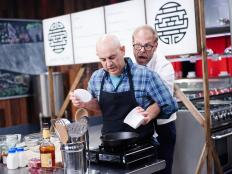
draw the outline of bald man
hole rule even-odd
[[[105,35],[97,41],[96,48],[96,53],[103,67],[93,73],[88,84],[88,91],[92,94],[93,98],[90,102],[82,102],[79,100],[71,93],[70,98],[74,106],[85,108],[91,110],[98,109],[102,112],[103,120],[102,134],[127,131],[133,132],[137,132],[142,140],[151,141],[153,136],[154,126],[152,121],[158,114],[162,113],[163,118],[169,118],[171,114],[177,110],[177,104],[170,93],[168,89],[157,74],[140,65],[133,64],[130,58],[124,58],[125,52],[125,47],[121,45],[117,37],[113,35]],[[123,122],[123,121],[127,114],[136,107],[139,108],[144,117],[144,124],[135,130]],[[153,112],[146,111],[147,108],[154,103]],[[96,105],[98,101],[99,107]]]

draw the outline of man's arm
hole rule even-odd
[[[170,117],[172,113],[176,112],[179,109],[175,100],[172,96],[169,90],[161,79],[159,75],[158,74],[154,72],[154,74],[150,76],[150,78],[148,82],[147,83],[148,91],[147,91],[151,97],[157,104],[160,109],[160,115],[161,117],[166,119]]]
[[[155,103],[151,105],[146,109],[147,114],[148,113],[147,117],[149,118],[145,118],[145,124],[149,123],[150,121],[155,119],[156,117],[157,119],[157,115],[158,116],[160,112],[160,108],[157,103]]]
[[[165,56],[158,52],[156,52],[155,57],[153,57],[147,65],[148,68],[153,71],[157,73],[161,78],[165,84],[168,88],[172,95],[173,95],[174,90],[175,72],[172,64],[167,60]]]

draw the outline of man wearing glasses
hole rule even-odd
[[[174,84],[174,70],[172,65],[161,53],[157,52],[158,40],[157,32],[151,27],[147,25],[144,25],[137,28],[134,32],[132,37],[133,45],[133,50],[135,58],[138,64],[146,66],[153,71],[154,71],[159,75],[166,85],[173,96]],[[157,119],[156,130],[158,135],[157,140],[159,141],[160,145],[158,149],[158,158],[166,160],[166,168],[160,173],[165,174],[171,174],[172,170],[173,157],[174,153],[174,148],[176,140],[176,129],[174,120],[176,120],[176,112],[168,119]]]

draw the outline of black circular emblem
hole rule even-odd
[[[179,3],[175,2],[169,2],[165,4],[160,8],[158,13],[155,18],[155,28],[158,34],[159,39],[166,44],[175,44],[181,41],[185,35],[188,27],[188,19],[186,11]]]
[[[52,25],[51,25],[49,30],[48,37],[49,45],[55,53],[60,53],[64,51],[65,47],[67,44],[67,33],[65,29],[65,26],[60,22],[55,22],[57,23],[52,23]]]

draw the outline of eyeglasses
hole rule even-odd
[[[142,45],[138,44],[133,44],[133,46],[135,49],[135,50],[139,51],[143,48],[147,51],[149,51],[153,49],[151,48],[155,47],[149,44]]]

